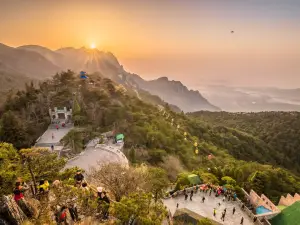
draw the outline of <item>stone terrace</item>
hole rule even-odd
[[[199,192],[199,191],[194,194],[192,202],[188,197],[188,200],[184,200],[184,196],[182,195],[178,196],[174,198],[164,199],[164,203],[170,211],[173,216],[177,208],[176,207],[177,203],[179,203],[179,208],[186,208],[202,216],[216,221],[222,224],[227,225],[239,225],[242,217],[244,217],[244,221],[243,225],[251,225],[255,224],[252,221],[244,211],[242,211],[237,203],[233,201],[228,201],[222,202],[222,197],[215,197],[213,192],[211,196],[207,193]],[[225,222],[221,221],[221,215],[226,207],[227,211],[225,218]],[[236,209],[235,213],[236,214],[232,215],[232,210],[234,206]],[[213,216],[213,209],[216,208],[216,217]],[[204,195],[206,199],[204,203],[202,203],[202,198]],[[221,206],[218,206],[219,201],[221,204]]]

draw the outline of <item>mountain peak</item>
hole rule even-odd
[[[156,80],[158,81],[169,81],[168,77],[161,77]]]

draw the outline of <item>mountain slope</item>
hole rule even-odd
[[[25,45],[17,48],[17,49],[21,49],[31,51],[38,53],[43,56],[48,60],[58,67],[61,67],[62,65],[63,55],[60,54],[47,48],[41,46],[35,45]]]
[[[248,189],[252,188],[259,192],[263,192],[268,196],[275,197],[289,192],[293,193],[300,190],[299,178],[286,170],[268,165],[263,165],[256,162],[248,162],[235,159],[234,157],[250,161],[256,160],[267,163],[272,162],[272,151],[260,140],[247,133],[223,127],[213,127],[211,123],[206,123],[201,120],[196,120],[181,113],[175,113],[166,107],[164,113],[154,106],[143,101],[130,93],[134,92],[128,89],[125,93],[115,82],[96,74],[91,76],[95,83],[80,79],[76,74],[69,71],[61,74],[55,75],[54,79],[43,82],[40,89],[30,86],[24,91],[13,97],[6,103],[0,116],[0,140],[10,142],[19,148],[31,146],[34,142],[44,131],[49,123],[49,117],[48,113],[49,107],[73,107],[73,120],[76,126],[80,126],[78,140],[87,142],[103,132],[113,129],[118,133],[122,133],[126,136],[125,151],[132,163],[144,163],[164,167],[170,173],[174,173],[175,168],[178,164],[190,171],[209,171],[205,168],[210,168],[212,173],[220,179],[224,176],[231,176],[240,185]],[[195,155],[194,141],[198,143],[199,152]],[[253,182],[248,178],[260,171]],[[183,130],[187,132],[187,137],[189,141],[184,140]],[[262,181],[266,184],[262,187],[256,184]],[[180,124],[180,129],[170,123],[174,120],[175,125]],[[213,158],[209,159],[207,154],[213,154]],[[14,132],[8,132],[12,130],[17,131],[18,135]],[[175,159],[177,163],[169,158]]]
[[[59,71],[61,69],[55,65],[40,54],[36,52],[23,49],[14,48],[4,45],[0,43],[0,65],[6,70],[14,71],[14,72],[25,75],[31,78],[40,79],[44,79],[49,77]]]
[[[214,111],[220,109],[210,104],[198,91],[188,90],[180,81],[170,81],[166,78],[162,78],[152,81],[146,81],[137,75],[126,72],[120,64],[118,60],[112,53],[100,51],[96,49],[88,49],[83,47],[78,49],[72,48],[63,48],[53,51],[44,47],[35,45],[27,45],[16,48],[12,48],[1,44],[0,49],[0,63],[12,72],[23,74],[31,78],[44,79],[57,72],[70,69],[76,72],[85,71],[89,74],[96,72],[118,83],[134,89],[136,93],[141,95],[144,90],[158,96],[163,100],[171,105],[175,105],[185,112],[201,110],[210,110]]]
[[[166,77],[162,77],[156,80],[146,81],[136,75],[133,75],[132,78],[137,84],[141,88],[148,91],[153,94],[160,96],[163,100],[169,103],[174,104],[181,108],[186,112],[190,112],[202,110],[215,111],[219,111],[219,108],[211,104],[197,91],[190,90],[179,81],[171,81]]]
[[[276,164],[300,173],[300,143],[299,139],[300,133],[300,112],[272,112],[250,113],[238,113],[216,112],[206,113],[208,112],[196,112],[188,115],[194,117],[202,121],[205,121],[213,124],[216,126],[224,126],[239,130],[247,133],[259,140],[263,141],[267,147],[264,150],[269,148],[268,154]]]

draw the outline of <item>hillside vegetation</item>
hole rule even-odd
[[[298,173],[300,172],[300,112],[271,112],[249,113],[238,113],[216,112],[195,112],[197,113],[188,114],[200,120],[214,125],[216,129],[222,129],[223,133],[228,133],[228,130],[234,131],[236,134],[247,133],[252,140],[257,143],[260,143],[261,149],[253,148],[253,145],[248,145],[249,150],[255,159],[259,161],[273,163],[271,164],[282,166]],[[246,157],[243,155],[239,155],[239,152],[234,152],[233,155],[239,158]]]
[[[236,188],[241,187],[248,189],[252,188],[259,193],[264,193],[276,202],[282,194],[300,192],[300,181],[299,177],[284,169],[267,165],[276,163],[270,146],[255,136],[235,129],[224,126],[215,127],[213,123],[193,118],[182,113],[173,112],[167,104],[162,112],[154,103],[165,104],[160,99],[146,92],[142,94],[147,96],[148,101],[138,98],[134,90],[121,86],[98,74],[90,75],[88,80],[81,80],[78,75],[68,71],[54,76],[53,79],[41,83],[38,88],[28,84],[25,90],[9,97],[2,109],[1,114],[0,133],[1,141],[12,143],[17,149],[30,147],[46,128],[49,123],[48,109],[54,107],[72,107],[75,126],[82,128],[74,130],[74,140],[70,148],[77,152],[81,150],[87,141],[109,130],[114,130],[125,134],[125,152],[133,165],[144,163],[163,168],[168,174],[169,179],[174,182],[179,179],[177,175],[183,172],[196,172],[208,182],[213,181],[219,183],[224,176],[229,176],[236,180]],[[199,155],[195,151],[194,142],[198,143]],[[184,132],[187,132],[187,140],[184,139]],[[210,159],[208,155],[214,156]],[[180,129],[175,128],[179,125]]]

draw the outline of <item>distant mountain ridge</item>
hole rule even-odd
[[[154,95],[158,96],[163,100],[171,105],[175,105],[185,112],[190,112],[204,110],[215,111],[219,111],[219,108],[211,104],[197,91],[190,90],[179,81],[171,81],[164,77],[150,81],[143,80],[140,76],[126,72],[118,60],[112,53],[100,51],[96,49],[88,49],[84,47],[78,49],[70,47],[60,49],[53,51],[44,47],[36,45],[26,45],[15,48],[0,44],[0,71],[3,74],[11,73],[30,78],[42,80],[54,75],[55,73],[70,69],[76,72],[85,71],[89,73],[99,72],[103,76],[109,78],[118,83],[131,88],[138,93],[139,90],[144,90]]]
[[[217,107],[208,102],[198,91],[190,90],[179,81],[170,80],[166,77],[162,77],[155,80],[147,81],[143,80],[140,76],[135,75],[131,77],[131,78],[139,87],[150,92],[151,93],[159,96],[165,101],[174,104],[183,109],[187,112],[191,112],[201,110],[216,111],[220,111],[220,108]]]

